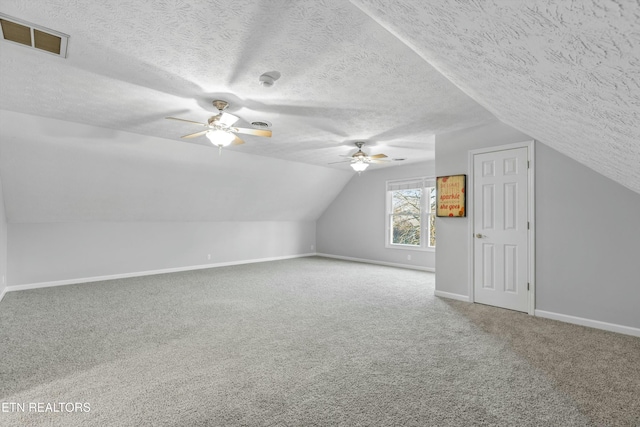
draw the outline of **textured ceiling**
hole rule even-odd
[[[462,92],[412,50],[351,3],[339,0],[281,1],[232,0],[200,1],[110,1],[104,2],[3,0],[0,12],[71,35],[67,60],[7,43],[0,43],[1,109],[176,140],[176,144],[189,144],[178,137],[200,130],[193,125],[163,119],[167,115],[204,122],[213,112],[212,99],[229,100],[229,111],[246,121],[265,120],[272,123],[273,138],[245,137],[246,143],[231,150],[326,166],[330,162],[342,160],[339,156],[356,151],[353,141],[366,140],[365,153],[383,152],[393,158],[406,158],[408,162],[433,158],[434,134],[494,121],[494,116]],[[275,70],[283,75],[271,89],[260,86],[257,80],[262,73]],[[192,143],[209,144],[203,136]],[[331,167],[351,170],[346,163]]]
[[[415,0],[353,0],[362,10],[395,35],[464,91],[506,123],[639,193],[640,189],[640,0],[523,1],[465,1],[445,0],[434,2]]]
[[[7,43],[0,43],[0,109],[173,140],[177,144],[207,144],[205,137],[188,143],[178,137],[196,130],[192,125],[163,119],[171,115],[204,122],[213,112],[211,101],[219,97],[232,103],[229,111],[248,121],[265,120],[273,123],[273,139],[245,136],[246,144],[228,149],[324,166],[355,150],[352,141],[368,140],[365,151],[416,161],[433,158],[434,135],[499,119],[640,193],[640,76],[639,2],[630,0],[568,1],[493,1],[351,0],[305,0],[111,1],[103,2],[2,0],[0,12],[71,35],[67,60]],[[258,75],[276,69],[282,76],[271,89],[258,86]],[[64,144],[64,135],[56,135],[56,144]],[[350,170],[346,164],[330,166]]]

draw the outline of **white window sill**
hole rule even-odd
[[[409,245],[395,244],[388,244],[388,242],[385,246],[386,248],[390,249],[411,250],[409,251],[431,252],[435,252],[437,248],[433,247],[421,247]]]

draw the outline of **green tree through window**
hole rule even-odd
[[[410,189],[408,190],[397,190],[392,192],[392,244],[399,244],[419,246],[421,242],[421,203],[422,189]]]
[[[435,228],[436,192],[431,179],[422,178],[403,182],[387,182],[388,240],[387,245],[391,247],[398,246],[421,248],[435,248],[436,241]]]

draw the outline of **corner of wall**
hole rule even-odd
[[[446,134],[436,135],[435,144],[435,152],[436,162],[435,166],[436,176],[463,174],[469,174],[468,154],[470,150],[521,142],[534,139],[527,135],[497,120],[489,124],[455,131]],[[469,272],[471,267],[468,260],[469,254],[468,217],[452,220],[440,218],[435,219],[438,236],[438,250],[436,260],[436,289],[443,295],[455,295],[460,298],[469,297]]]
[[[0,177],[0,301],[2,300],[7,288],[7,240],[7,219],[4,198],[2,180]]]
[[[404,165],[374,170],[369,169],[360,176],[355,175],[327,208],[317,221],[316,225],[317,241],[317,252],[324,255],[377,263],[400,265],[432,271],[435,264],[435,253],[431,251],[413,251],[401,249],[390,249],[385,246],[385,220],[386,180],[411,178],[422,176],[433,176],[435,168],[434,160]]]

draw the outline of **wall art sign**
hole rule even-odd
[[[437,177],[436,184],[437,207],[436,212],[437,217],[466,217],[465,200],[465,195],[466,175],[456,175]]]

